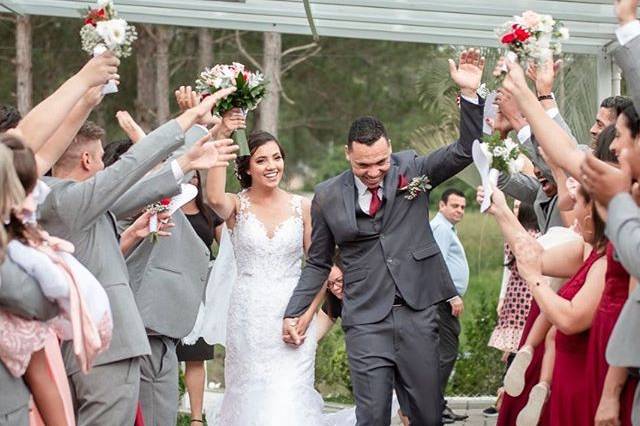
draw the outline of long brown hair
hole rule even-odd
[[[17,176],[22,186],[25,195],[30,194],[36,186],[38,179],[37,167],[34,153],[29,147],[28,148],[18,136],[4,134],[0,138],[0,143],[11,150],[13,155],[13,165]],[[24,223],[12,210],[9,217],[9,223],[4,225],[10,239],[16,239],[26,244],[33,243],[38,244],[43,241],[40,231],[36,225],[28,223]]]
[[[13,155],[10,149],[2,144],[0,144],[0,217],[3,223],[10,218],[12,206],[21,203],[25,196],[23,188],[16,173],[13,163]],[[4,226],[0,228],[0,263],[3,263],[8,238]]]

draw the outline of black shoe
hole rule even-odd
[[[445,406],[442,416],[444,422],[445,419],[450,419],[452,422],[465,420],[470,416],[466,415],[462,415],[454,413],[448,406]]]
[[[494,405],[483,410],[483,412],[482,412],[485,417],[497,417],[498,415],[498,411]]]

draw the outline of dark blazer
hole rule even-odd
[[[357,228],[354,174],[349,170],[318,185],[312,203],[312,241],[307,262],[285,313],[284,317],[297,317],[307,309],[329,274],[336,245],[340,248],[344,270],[344,292],[342,316],[344,325],[375,323],[386,317],[390,311],[397,292],[412,309],[421,310],[457,294],[438,246],[434,239],[428,220],[429,191],[422,193],[413,200],[405,199],[405,193],[398,191],[399,176],[404,175],[409,181],[414,177],[427,175],[433,188],[459,172],[472,162],[471,149],[473,141],[481,137],[483,106],[481,101],[479,106],[462,99],[461,112],[460,138],[457,142],[437,150],[426,156],[419,156],[413,151],[405,151],[391,155],[391,166],[384,180],[384,201],[380,232],[366,233]]]

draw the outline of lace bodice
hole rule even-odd
[[[300,275],[303,253],[303,225],[301,205],[302,197],[294,195],[289,202],[292,214],[278,225],[270,236],[266,227],[251,210],[251,203],[245,190],[238,195],[240,200],[240,208],[236,216],[236,224],[231,233],[238,269],[238,276],[256,276],[261,275],[266,278],[279,277],[291,277]]]

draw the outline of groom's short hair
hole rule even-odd
[[[369,146],[373,145],[378,140],[383,137],[388,140],[386,129],[381,121],[374,117],[370,116],[364,116],[356,119],[352,124],[349,131],[347,144],[349,149],[351,149],[354,142],[365,144]]]

